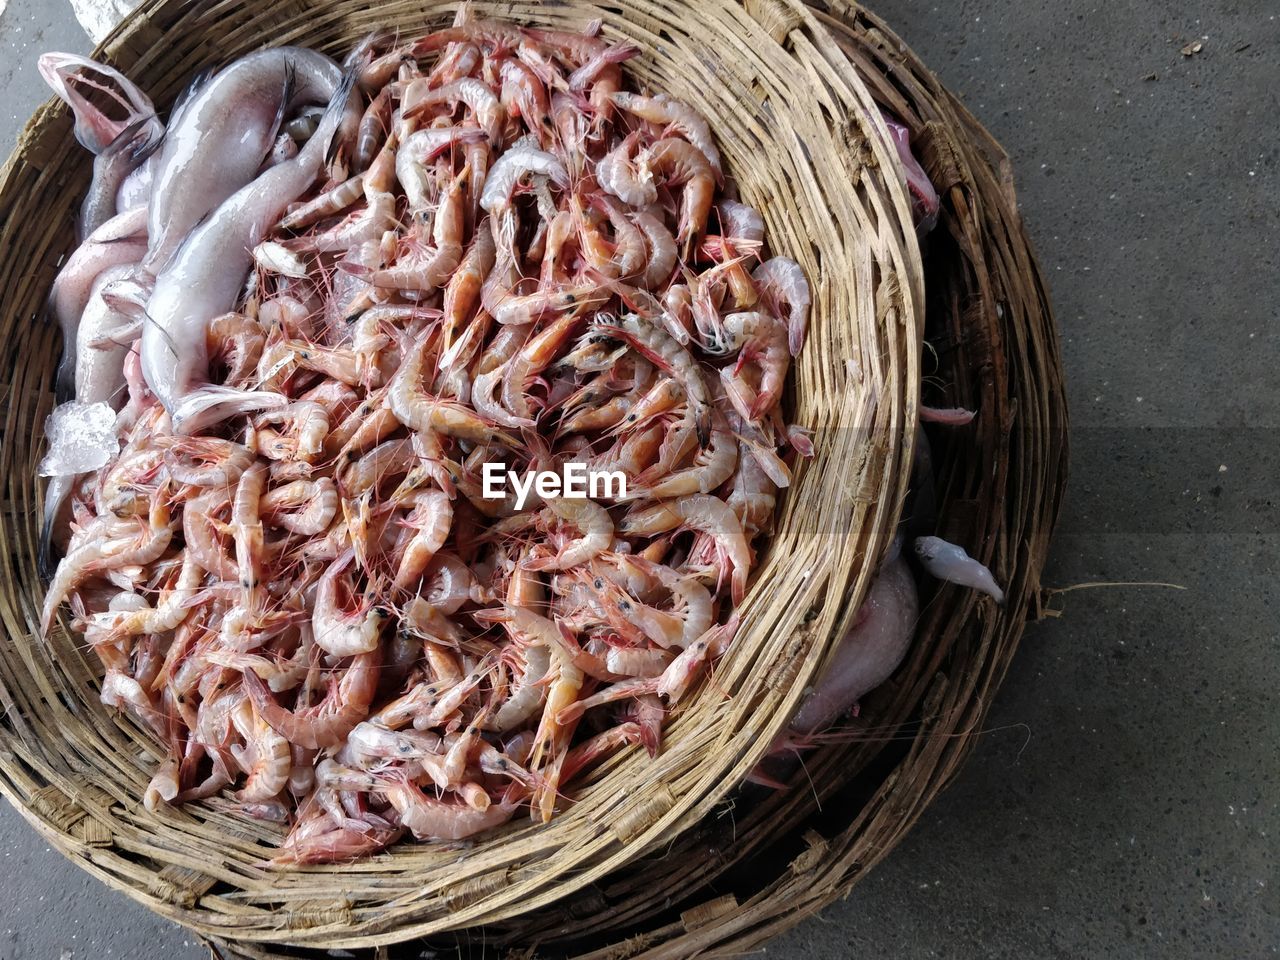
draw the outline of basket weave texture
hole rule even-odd
[[[1039,577],[1065,476],[1065,417],[1057,339],[1046,294],[1018,215],[1006,155],[887,27],[865,11],[838,4],[813,9],[792,0],[473,4],[479,15],[571,29],[600,18],[606,37],[634,42],[643,52],[627,65],[634,81],[688,100],[710,119],[742,198],[763,211],[772,249],[800,261],[815,291],[810,343],[796,366],[789,402],[794,421],[816,428],[816,457],[800,469],[743,609],[743,627],[708,688],[675,713],[658,760],[626,753],[603,765],[570,807],[547,826],[515,826],[469,848],[404,844],[359,864],[281,873],[260,866],[278,830],[231,815],[216,800],[150,815],[139,801],[161,749],[141,730],[98,703],[98,667],[61,628],[45,643],[34,638],[42,591],[34,564],[40,486],[34,478],[57,354],[55,334],[38,316],[59,259],[71,247],[73,215],[90,170],[63,107],[49,103],[32,118],[0,176],[0,242],[10,255],[0,267],[0,368],[9,398],[0,451],[6,491],[0,550],[0,789],[51,844],[105,882],[210,939],[223,954],[262,957],[311,953],[318,948],[373,948],[421,937],[585,957],[678,957],[751,947],[832,901],[892,847],[958,767],[1013,654],[1026,617],[1039,611]],[[916,642],[895,679],[863,705],[878,735],[818,749],[805,762],[813,787],[769,794],[725,817],[732,788],[756,763],[858,608],[895,525],[911,472],[924,336],[933,347],[928,374],[947,391],[926,401],[978,408],[975,425],[932,442],[943,535],[988,564],[1010,595],[1003,610],[969,591],[946,588],[926,604]],[[165,107],[191,73],[270,43],[300,43],[339,55],[374,28],[418,34],[451,20],[456,4],[148,0],[98,50]],[[925,270],[878,105],[907,124],[944,207]]]

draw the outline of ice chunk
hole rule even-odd
[[[44,425],[49,447],[38,471],[41,476],[70,476],[98,469],[107,463],[119,450],[119,443],[115,433],[116,414],[106,402],[98,402],[89,404],[71,401],[55,408]]]

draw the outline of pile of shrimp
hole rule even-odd
[[[358,122],[342,122],[314,183],[262,236],[247,234],[254,261],[234,307],[202,327],[209,368],[201,389],[237,399],[179,423],[182,397],[157,382],[147,326],[122,359],[126,401],[116,420],[120,449],[103,468],[75,478],[69,541],[46,595],[45,632],[63,603],[105,668],[102,701],[133,714],[170,752],[145,793],[148,807],[214,797],[252,816],[292,827],[273,864],[333,862],[368,855],[409,834],[420,840],[458,840],[501,825],[521,809],[546,822],[591,765],[627,746],[659,752],[666,714],[733,639],[738,605],[796,457],[812,453],[804,431],[785,422],[779,409],[790,363],[804,343],[810,292],[796,263],[766,254],[762,215],[733,199],[708,122],[683,101],[625,87],[622,64],[637,51],[586,32],[562,33],[473,20],[464,11],[453,26],[412,41],[376,35],[348,63]],[[569,461],[625,475],[625,496],[485,498],[481,467],[559,472]],[[166,344],[159,276],[145,314]]]

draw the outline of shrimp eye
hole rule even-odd
[[[604,585],[603,584],[603,578],[598,577],[593,581],[593,585],[596,590],[602,590]]]
[[[630,603],[628,601],[624,600],[619,602],[619,608],[624,611],[630,611],[631,607]]]

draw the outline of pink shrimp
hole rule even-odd
[[[477,225],[474,238],[459,266],[449,280],[443,295],[443,349],[439,362],[440,368],[445,370],[447,357],[457,331],[466,329],[479,302],[482,285],[495,263],[496,251],[493,236],[486,221]]]
[[[269,491],[260,502],[261,515],[265,522],[302,536],[315,536],[327,529],[337,514],[339,503],[339,497],[334,481],[326,476],[313,479],[301,479]]]
[[[450,532],[453,512],[451,503],[447,495],[438,490],[427,490],[415,495],[413,511],[404,524],[416,532],[403,552],[393,585],[399,590],[410,590],[420,582],[430,562],[444,544]]]
[[[686,140],[699,150],[714,171],[718,180],[722,178],[721,160],[708,124],[702,116],[685,102],[664,94],[647,97],[632,93],[621,92],[612,94],[612,102],[622,109],[649,122],[664,126],[679,133]]]
[[[287,785],[292,766],[292,754],[289,742],[264,722],[253,710],[250,702],[246,700],[232,715],[232,721],[245,741],[245,745],[231,745],[231,753],[249,777],[237,797],[240,802],[252,803],[267,801],[279,794]]]
[[[421,389],[421,379],[429,344],[425,339],[409,352],[392,382],[388,394],[390,409],[402,423],[416,431],[434,431],[478,443],[496,440],[513,447],[518,445],[515,439],[494,429],[492,425],[465,407],[427,394]]]
[[[780,317],[782,308],[786,307],[788,344],[792,356],[798,356],[806,339],[811,298],[809,285],[800,266],[794,261],[784,257],[775,257],[761,264],[751,275],[765,300]]]
[[[492,89],[482,81],[466,77],[451,82],[435,89],[429,89],[430,80],[423,78],[414,80],[402,95],[402,120],[416,119],[446,103],[452,107],[463,102],[495,146],[501,142],[505,113],[502,104]]]
[[[337,682],[331,682],[325,698],[315,706],[303,707],[290,711],[279,704],[262,681],[251,670],[242,675],[242,683],[259,716],[275,730],[289,741],[311,749],[339,746],[346,735],[367,715],[375,693],[380,669],[380,656],[377,649],[354,657]]]
[[[700,241],[713,200],[715,187],[715,170],[706,157],[697,147],[685,140],[667,138],[657,142],[643,155],[641,162],[655,175],[670,187],[683,186],[677,239],[682,245],[682,257],[688,261]]]
[[[607,511],[593,501],[585,498],[573,499],[555,497],[547,500],[547,513],[581,530],[582,536],[565,544],[555,555],[527,560],[525,566],[533,570],[563,570],[585,562],[609,547],[613,539],[614,525]]]
[[[650,176],[644,173],[634,158],[639,140],[638,134],[632,134],[623,140],[596,164],[596,180],[603,189],[631,207],[648,207],[657,202],[657,189]]]
[[[777,405],[783,389],[790,360],[786,331],[773,316],[759,312],[730,314],[723,322],[723,331],[734,347],[740,351],[736,362],[729,367],[722,368],[721,375],[727,395],[737,412],[752,423],[758,423]],[[753,392],[742,378],[742,370],[750,362],[759,367],[758,387]]]
[[[311,619],[312,632],[316,645],[329,654],[340,657],[366,655],[377,650],[386,613],[361,597],[353,612],[340,609],[347,597],[359,596],[352,577],[347,571],[354,558],[354,551],[349,551],[330,565],[320,579],[316,592]]]
[[[629,515],[622,521],[621,532],[625,535],[651,535],[683,527],[707,534],[716,542],[718,554],[732,566],[732,597],[735,604],[740,604],[745,594],[746,580],[751,564],[750,550],[737,517],[724,501],[714,496],[700,494],[664,502]]]
[[[364,276],[375,286],[423,292],[428,292],[446,283],[462,258],[462,235],[464,223],[463,194],[461,183],[456,179],[446,190],[434,217],[432,237],[434,247],[427,247],[416,237],[409,239],[409,256],[399,256],[393,266],[370,271],[366,268],[343,265],[348,271]]]
[[[412,780],[402,777],[397,781],[380,787],[402,822],[418,839],[461,840],[502,825],[511,819],[520,804],[503,800],[480,811],[471,805],[433,798],[424,793]]]
[[[500,99],[508,118],[517,117],[544,143],[548,131],[550,106],[545,84],[529,66],[517,59],[505,59],[500,64],[501,90]]]

